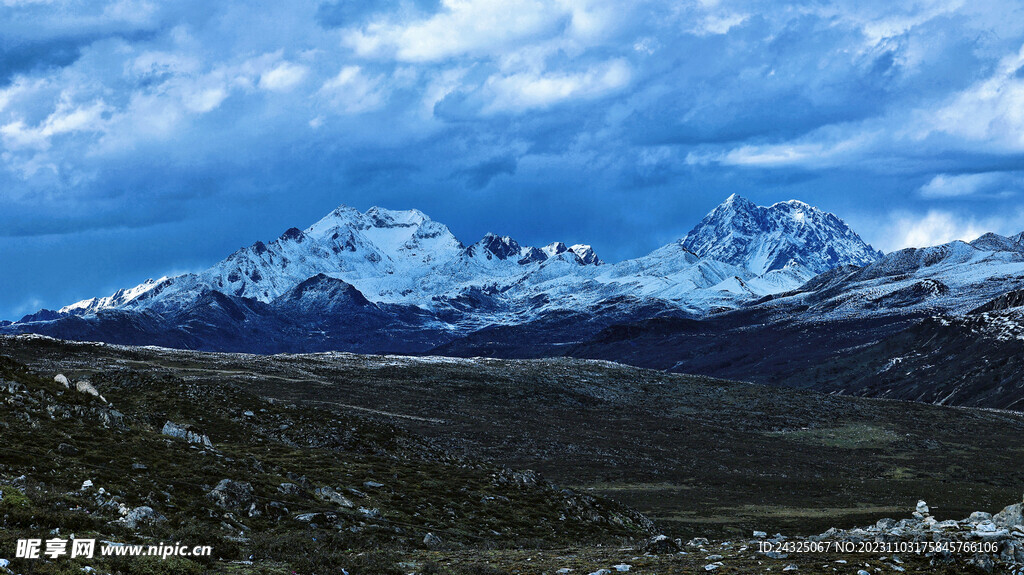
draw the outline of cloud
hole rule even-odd
[[[350,65],[342,68],[336,76],[327,80],[322,86],[319,93],[337,110],[347,113],[356,113],[370,111],[378,108],[383,104],[386,97],[386,90],[381,76],[370,76],[365,73],[362,67],[355,65]]]
[[[524,73],[505,76],[495,76],[488,79],[485,89],[492,93],[492,99],[483,109],[483,113],[506,112],[520,112],[535,108],[547,107],[568,100],[592,99],[623,88],[628,85],[631,75],[630,67],[624,59],[618,59],[598,64],[578,73]]]
[[[938,174],[918,190],[921,196],[928,199],[953,198],[968,196],[991,195],[1010,195],[1014,194],[1013,188],[1019,188],[1022,183],[1020,176],[1016,173],[996,172],[960,174]]]
[[[294,87],[306,77],[308,70],[305,66],[295,64],[288,62],[283,62],[270,70],[260,75],[259,83],[259,87],[266,90],[275,91],[286,91]]]
[[[463,56],[491,56],[515,50],[540,38],[563,34],[585,37],[597,35],[612,22],[606,18],[613,15],[586,1],[566,1],[544,2],[537,0],[442,0],[440,10],[428,17],[406,22],[385,16],[360,28],[350,30],[346,35],[345,43],[362,56],[391,57],[404,62],[430,62]]]
[[[511,175],[515,174],[517,167],[517,160],[511,156],[506,156],[488,160],[480,163],[472,167],[457,172],[457,175],[463,178],[470,189],[477,190],[484,188],[496,177],[503,174]]]
[[[879,243],[879,247],[887,252],[910,247],[918,248],[938,245],[958,240],[968,242],[990,232],[1006,235],[1012,235],[1024,230],[1024,213],[1020,210],[1011,210],[1004,214],[984,217],[977,217],[963,213],[935,210],[930,210],[922,215],[903,212],[891,214],[883,230],[878,230],[883,238]]]

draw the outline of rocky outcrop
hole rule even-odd
[[[219,482],[217,486],[207,494],[207,498],[213,501],[214,504],[224,509],[233,510],[243,510],[250,509],[255,501],[254,490],[250,483],[242,481],[236,481],[229,479],[224,479]]]
[[[177,438],[182,439],[190,443],[196,443],[212,449],[213,445],[208,436],[197,431],[193,430],[191,426],[176,424],[168,420],[160,432],[164,435]]]

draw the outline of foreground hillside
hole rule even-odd
[[[342,354],[260,356],[198,353],[150,348],[128,348],[21,337],[0,339],[0,353],[26,363],[42,373],[65,373],[74,378],[89,377],[101,390],[144,375],[155,382],[139,386],[163,397],[162,377],[202,390],[212,384],[343,417],[369,418],[456,455],[493,461],[517,469],[534,469],[558,484],[613,498],[647,514],[672,536],[729,536],[758,530],[815,533],[837,525],[854,525],[912,507],[920,497],[929,501],[940,517],[959,518],[979,509],[995,510],[1020,498],[1024,479],[1024,444],[1024,415],[802,392],[644,370],[603,362],[560,359],[525,361],[412,358]]]
[[[0,561],[0,572],[69,573],[91,570],[131,573],[202,573],[246,560],[274,573],[398,573],[396,553],[481,546],[496,548],[546,548],[593,544],[621,544],[651,536],[653,526],[645,517],[610,500],[558,488],[533,475],[444,452],[393,426],[330,410],[261,398],[248,389],[220,379],[215,371],[187,380],[164,371],[104,367],[70,377],[34,371],[4,356],[0,359],[0,556],[13,558],[17,539],[64,537],[88,538],[120,544],[170,542],[213,547],[212,558],[112,558]]]

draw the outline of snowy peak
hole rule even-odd
[[[598,257],[590,245],[578,244],[568,247],[562,242],[555,242],[541,248],[520,245],[517,241],[509,237],[489,233],[478,242],[466,248],[465,255],[471,258],[483,257],[487,260],[511,260],[523,266],[535,263],[540,263],[564,254],[570,254],[569,259],[581,265],[599,265],[603,263]]]
[[[603,263],[589,244],[576,244],[568,248],[568,251],[573,252],[580,260],[585,265],[599,265]]]
[[[681,245],[699,257],[711,259],[741,267],[756,275],[760,275],[779,270],[802,268],[813,275],[844,265],[865,265],[876,261],[882,254],[867,244],[838,217],[796,200],[777,203],[769,207],[761,207],[740,196],[734,194],[711,212],[680,241]]]
[[[523,249],[517,241],[507,236],[500,237],[494,234],[489,233],[476,244],[466,248],[466,254],[471,257],[481,256],[487,259],[496,258],[500,260],[506,260],[512,258],[519,259]]]

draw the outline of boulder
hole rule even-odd
[[[355,508],[354,504],[349,499],[342,495],[334,489],[330,487],[322,487],[314,490],[314,495],[321,500],[326,501],[345,508]]]
[[[293,495],[301,493],[301,489],[298,485],[289,482],[285,482],[280,484],[277,489],[280,493],[287,495]]]
[[[59,374],[54,377],[54,381],[62,385],[66,388],[70,388],[70,382],[66,376],[62,374]]]
[[[210,441],[209,437],[194,430],[189,426],[176,424],[168,420],[162,429],[161,434],[181,439],[193,443],[200,444],[206,447],[213,448],[212,442]]]
[[[1024,525],[1024,503],[1017,503],[1006,507],[1001,511],[992,517],[992,521],[999,527],[1008,529],[1018,525]]]
[[[427,533],[423,540],[423,544],[429,549],[440,549],[443,545],[443,540],[439,537],[431,533]]]
[[[644,552],[653,554],[676,553],[681,550],[679,546],[674,541],[664,534],[659,534],[647,540],[643,548]]]
[[[213,501],[213,503],[219,507],[226,509],[239,510],[247,510],[254,501],[254,491],[250,483],[246,482],[224,479],[219,482],[217,486],[207,494],[207,498]]]
[[[130,529],[136,529],[141,523],[150,523],[164,520],[165,518],[154,511],[151,507],[145,506],[140,506],[131,510],[122,518],[114,521],[113,523],[125,526]]]

